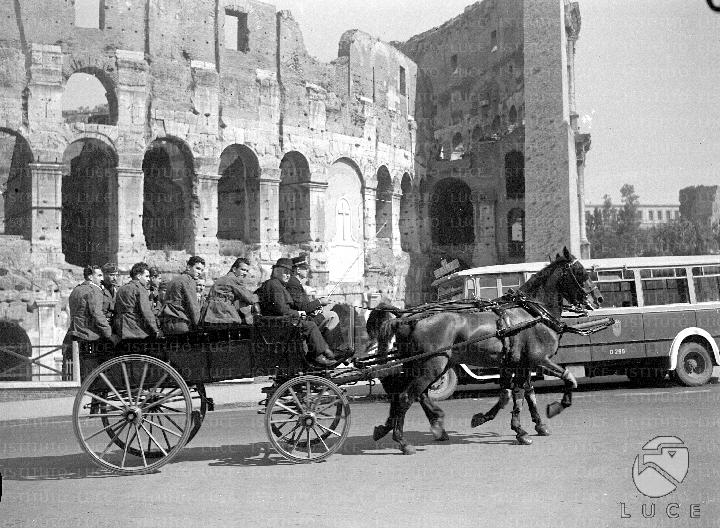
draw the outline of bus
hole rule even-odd
[[[720,365],[720,255],[702,256],[685,256],[591,259],[582,261],[603,296],[602,308],[590,312],[587,317],[575,317],[564,312],[563,319],[567,324],[577,324],[596,317],[610,316],[616,321],[613,326],[589,336],[564,334],[555,361],[568,368],[579,378],[622,373],[638,384],[648,385],[657,384],[670,373],[675,380],[686,386],[700,386],[710,381],[714,366]],[[438,293],[438,300],[465,299],[493,299],[519,287],[534,274],[546,266],[546,261],[481,267],[453,272],[432,282]],[[497,370],[461,364],[448,372],[431,387],[431,395],[439,400],[450,397],[459,383],[478,383],[497,380]]]

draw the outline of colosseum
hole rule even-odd
[[[254,0],[18,0],[0,3],[0,346],[14,346],[36,361],[31,364],[0,352],[0,382],[55,379],[62,360],[58,347],[68,326],[67,296],[81,278],[80,265],[117,262],[123,272],[142,259],[170,274],[179,272],[190,253],[203,256],[209,263],[208,279],[221,275],[235,256],[250,256],[260,282],[278,257],[310,253],[313,287],[347,304],[365,307],[381,298],[414,305],[431,297],[430,281],[441,259],[457,259],[465,266],[544,259],[565,245],[580,256],[589,251],[583,231],[583,165],[591,139],[578,131],[574,99],[574,55],[581,22],[577,3],[566,0],[486,0],[467,6],[462,14],[405,42],[387,43],[356,29],[341,35],[336,59],[326,64],[307,54],[301,30],[291,13]],[[87,112],[63,112],[63,98],[71,76],[89,74],[103,86],[107,104]]]

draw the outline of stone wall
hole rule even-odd
[[[708,226],[720,221],[720,186],[692,186],[683,188],[679,192],[681,218],[702,223]]]

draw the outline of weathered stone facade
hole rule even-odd
[[[684,219],[698,222],[705,225],[710,226],[717,222],[720,222],[720,186],[701,186],[685,187],[679,191],[680,207],[680,216]]]
[[[339,43],[337,60],[323,64],[307,54],[300,29],[290,13],[254,0],[100,1],[94,21],[78,17],[74,3],[64,0],[21,0],[0,4],[0,107],[1,267],[28,284],[25,301],[13,287],[2,290],[9,303],[25,302],[27,315],[3,308],[0,318],[27,330],[33,345],[55,342],[67,326],[64,308],[69,290],[79,279],[77,266],[116,260],[124,271],[140,259],[176,273],[190,253],[207,258],[210,278],[220,275],[235,256],[248,255],[257,265],[255,279],[262,280],[277,257],[310,251],[314,286],[352,304],[383,296],[399,302],[417,303],[428,298],[431,272],[441,257],[459,257],[467,266],[541,258],[565,245],[580,254],[582,207],[582,165],[590,138],[577,134],[574,118],[573,53],[579,27],[578,5],[559,0],[489,0],[469,6],[462,15],[405,43],[387,44],[357,30],[345,32]],[[62,116],[62,100],[69,77],[85,72],[98,78],[107,93],[107,112],[88,124]],[[40,337],[36,311],[43,302],[54,308],[53,337]]]

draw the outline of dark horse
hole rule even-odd
[[[455,363],[466,363],[474,365],[501,368],[507,389],[511,375],[516,377],[512,391],[514,403],[511,425],[520,443],[530,443],[519,421],[519,404],[530,386],[528,378],[531,370],[540,368],[564,381],[563,400],[548,405],[547,414],[551,418],[572,404],[572,390],[578,386],[573,374],[549,359],[556,353],[564,326],[559,320],[563,307],[563,298],[573,306],[597,307],[602,298],[582,264],[565,248],[562,254],[532,277],[515,293],[508,294],[490,306],[459,310],[445,309],[437,312],[437,306],[425,313],[417,307],[413,316],[394,318],[401,310],[374,310],[368,320],[368,334],[378,336],[378,355],[388,354],[392,339],[404,355],[423,355],[415,361],[406,365],[399,378],[394,379],[392,374],[381,381],[391,387],[405,387],[392,398],[389,421],[393,431],[393,439],[398,442],[403,453],[412,454],[415,448],[402,437],[406,412],[415,400],[419,399],[430,421],[442,424],[442,412],[427,396],[427,388]],[[478,413],[473,418],[472,425],[476,426],[492,418],[507,401],[506,390],[500,400],[488,414]],[[530,410],[537,425],[539,418],[533,393],[529,395]],[[377,426],[375,437],[389,428]]]

